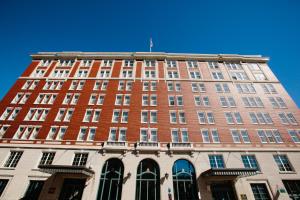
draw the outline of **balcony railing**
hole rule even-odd
[[[190,143],[171,143],[171,146],[169,147],[174,148],[191,148],[192,146],[192,144]]]
[[[136,145],[136,147],[157,147],[160,145],[156,142],[138,142]]]

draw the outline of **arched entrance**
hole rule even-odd
[[[160,200],[160,173],[158,164],[153,160],[151,159],[144,159],[139,163],[137,171],[136,186],[136,200]]]
[[[174,196],[174,200],[198,200],[197,184],[195,170],[192,164],[188,161],[184,159],[180,159],[175,162],[172,169],[173,183]]]
[[[123,176],[124,168],[123,164],[120,159],[115,158],[113,158],[106,161],[102,169],[102,171],[100,179],[100,183],[98,193],[97,200],[120,200],[121,198],[122,187],[123,181]]]

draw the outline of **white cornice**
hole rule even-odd
[[[39,52],[35,54],[31,54],[32,59],[76,59],[74,58],[81,59],[139,59],[154,59],[163,60],[167,59],[186,60],[192,59],[190,60],[209,61],[227,61],[232,60],[248,62],[261,62],[265,63],[269,61],[269,57],[264,57],[260,55],[250,55],[228,54],[201,54],[179,53],[152,52],[77,52]]]

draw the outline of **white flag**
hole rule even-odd
[[[152,43],[152,38],[150,38],[150,52],[152,52],[153,42]]]

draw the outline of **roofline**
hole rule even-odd
[[[269,57],[264,57],[261,55],[250,55],[228,54],[204,54],[182,53],[177,53],[155,52],[91,52],[69,51],[65,51],[61,52],[39,52],[31,55],[32,59],[73,59],[77,58],[78,59],[112,59],[110,58],[119,59],[154,59],[163,60],[167,59],[182,60],[190,60],[209,61],[207,60],[216,61],[230,61],[228,60],[234,61],[257,62],[263,62],[265,63],[269,61]]]

